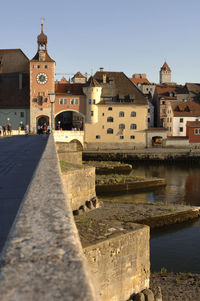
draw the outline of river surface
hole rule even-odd
[[[151,254],[151,271],[160,271],[162,267],[166,267],[167,271],[200,273],[200,220],[193,222],[176,225],[161,229],[152,231],[150,244]],[[196,164],[188,165],[190,164],[157,164],[141,163],[133,166],[134,169],[133,174],[137,176],[154,177],[158,177],[165,178],[167,183],[166,187],[146,192],[125,194],[120,197],[122,202],[123,200],[158,202],[162,201],[162,202],[170,204],[177,203],[188,204],[196,206],[200,206],[200,165]]]

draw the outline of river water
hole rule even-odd
[[[161,229],[152,231],[150,244],[151,254],[151,271],[160,271],[162,267],[166,267],[167,271],[200,273],[200,220],[193,222],[176,225]],[[138,176],[153,177],[158,177],[165,178],[167,183],[166,187],[146,192],[125,194],[121,196],[121,199],[135,200],[155,202],[159,202],[161,201],[169,204],[177,203],[188,204],[196,206],[200,206],[200,164],[190,164],[186,162],[183,164],[160,164],[140,163],[133,166],[133,174]]]

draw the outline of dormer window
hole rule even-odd
[[[190,112],[190,109],[187,105],[184,110],[184,111],[189,112]]]
[[[179,112],[180,112],[180,110],[179,106],[175,106],[177,107],[173,110]]]

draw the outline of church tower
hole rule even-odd
[[[171,83],[171,70],[166,62],[165,61],[162,67],[161,66],[160,75],[160,84],[167,83]]]
[[[47,48],[47,37],[43,31],[43,23],[44,19],[41,17],[41,32],[37,38],[38,49],[36,54],[32,60],[30,60],[30,127],[31,131],[36,132],[38,125],[42,125],[45,123],[51,127],[51,116],[53,116],[53,104],[50,103],[49,93],[55,93],[55,82],[54,78],[55,72],[55,61],[48,55]]]

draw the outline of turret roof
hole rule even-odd
[[[86,85],[90,87],[100,87],[100,85],[96,79],[92,76],[91,76],[88,81]]]
[[[161,68],[161,70],[170,71],[171,71],[171,70],[167,63],[166,64],[166,60]]]

